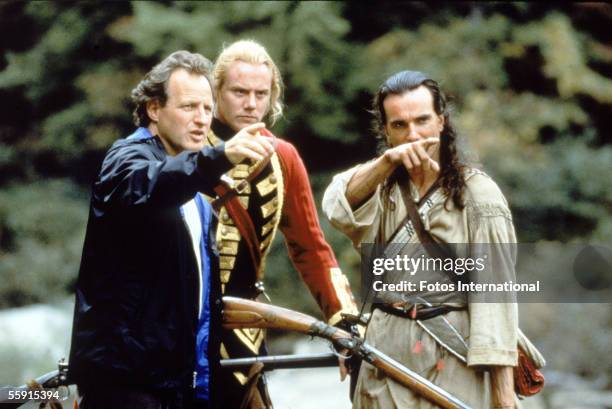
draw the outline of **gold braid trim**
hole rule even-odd
[[[256,355],[258,355],[260,347],[265,337],[265,330],[261,329],[234,329],[233,331],[240,341],[246,346]]]
[[[234,376],[238,381],[241,385],[245,385],[247,381],[247,377],[242,373],[239,371],[234,371],[233,374]],[[220,348],[220,353],[221,359],[228,359],[230,358],[225,346],[222,342]]]
[[[274,219],[274,225],[271,234],[271,241],[272,241],[277,232],[281,217],[283,205],[284,205],[284,177],[278,154],[274,153],[271,158],[270,162],[273,170],[273,174],[276,176],[277,182],[277,197],[278,203],[276,211],[273,217]],[[266,258],[271,248],[271,242],[262,255],[259,269],[256,274],[257,280],[262,281],[264,277],[264,267]]]

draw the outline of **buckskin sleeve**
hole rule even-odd
[[[104,213],[108,208],[115,206],[125,207],[140,206],[148,206],[163,207],[180,205],[192,198],[198,191],[211,195],[222,174],[230,169],[232,165],[225,155],[223,144],[212,147],[206,147],[199,151],[186,151],[174,157],[163,154],[158,155],[144,142],[131,143],[121,140],[113,145],[104,159],[100,173],[95,183],[93,200],[96,211]]]
[[[516,238],[511,215],[506,201],[496,184],[488,176],[476,175],[468,180],[467,198],[465,212],[469,229],[469,243],[486,243],[484,247],[487,257],[486,265],[491,267],[490,273],[495,275],[492,282],[502,282],[514,277],[515,248]],[[470,301],[469,305],[470,325],[470,332],[468,356],[468,365],[494,365],[513,366],[517,365],[518,312],[516,302],[474,302]]]
[[[341,312],[356,313],[356,307],[347,278],[341,271],[331,248],[325,239],[319,223],[318,217],[306,169],[296,149],[289,143],[282,141],[277,148],[285,173],[285,181],[286,191],[280,226],[285,238],[291,260],[314,297],[326,317],[332,325],[339,321]]]
[[[325,215],[333,226],[350,238],[357,250],[362,242],[374,243],[374,233],[376,232],[382,210],[382,206],[380,200],[380,187],[378,187],[372,196],[368,199],[358,208],[353,210],[348,202],[346,195],[347,186],[353,176],[361,165],[358,165],[350,169],[334,176],[331,183],[325,191],[322,203],[322,208]]]

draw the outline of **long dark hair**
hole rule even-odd
[[[441,90],[438,83],[422,72],[405,70],[397,73],[388,78],[379,88],[373,100],[371,113],[373,114],[373,129],[379,142],[378,147],[378,153],[381,154],[389,148],[386,137],[385,126],[387,119],[384,107],[384,101],[388,95],[400,95],[407,91],[410,91],[424,85],[430,92],[433,98],[434,112],[444,117],[444,125],[440,137],[440,179],[442,189],[453,202],[455,206],[461,209],[464,207],[463,195],[466,186],[463,171],[465,164],[460,161],[457,146],[457,133],[450,120],[450,109],[447,96]]]

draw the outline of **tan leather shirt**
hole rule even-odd
[[[431,202],[426,213],[420,212],[425,227],[436,240],[447,243],[516,243],[516,237],[509,208],[506,199],[494,181],[484,173],[475,169],[471,169],[466,172],[467,186],[464,197],[465,205],[463,209],[456,208],[451,201],[446,202],[447,197],[440,189],[430,197]],[[400,189],[394,186],[387,197],[379,186],[375,194],[360,207],[353,211],[345,196],[348,183],[361,164],[335,176],[326,190],[323,200],[323,211],[332,224],[349,237],[357,250],[362,242],[372,243],[380,227],[386,242],[406,216],[406,210],[403,204]],[[469,338],[468,365],[494,365],[515,366],[517,361],[517,341],[518,323],[517,306],[513,303],[477,303],[469,302]],[[513,271],[515,253],[498,254],[498,263]],[[411,183],[410,190],[415,203],[419,199],[417,190]],[[414,234],[408,242],[418,243],[418,238]]]

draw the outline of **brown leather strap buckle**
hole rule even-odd
[[[245,179],[238,182],[226,174],[223,174],[220,179],[224,183],[225,183],[228,188],[238,194],[242,193],[247,189],[248,185],[248,181]]]

